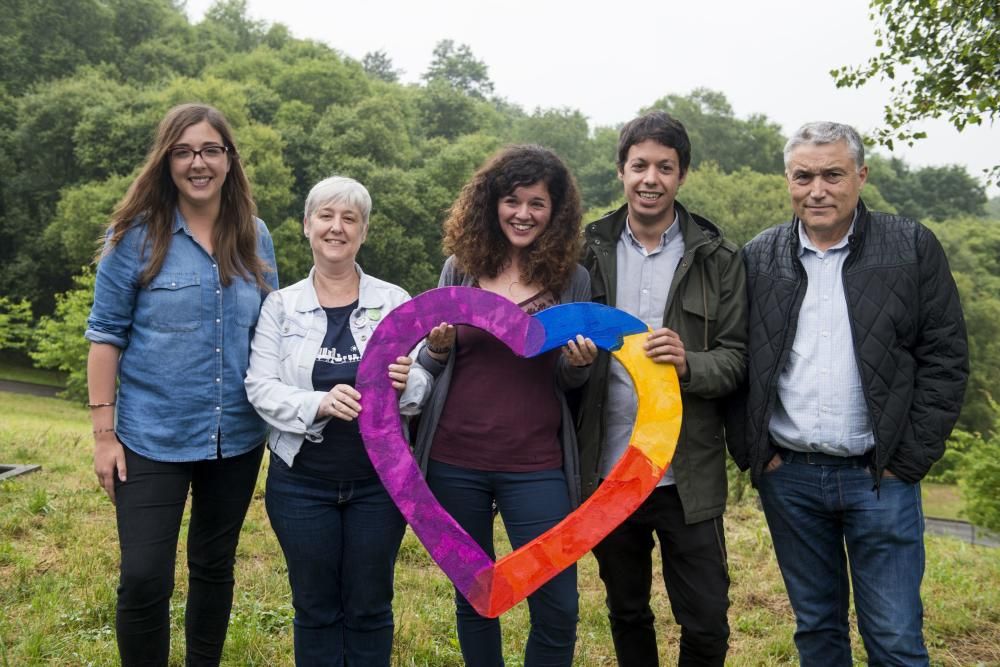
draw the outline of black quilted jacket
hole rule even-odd
[[[913,220],[868,211],[860,201],[854,233],[849,240],[850,254],[844,265],[843,278],[857,361],[876,441],[872,473],[876,487],[886,467],[904,482],[917,483],[943,454],[946,441],[959,415],[969,371],[966,331],[958,293],[942,248],[931,231]],[[747,382],[727,426],[741,432],[729,437],[730,450],[741,469],[751,468],[754,484],[775,451],[769,443],[768,426],[776,399],[778,378],[785,365],[796,334],[798,314],[806,289],[806,274],[798,258],[798,219],[763,231],[743,249],[749,301],[749,361]]]

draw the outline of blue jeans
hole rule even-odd
[[[759,491],[780,568],[796,618],[795,640],[802,665],[852,666],[848,619],[849,598],[852,582],[859,628],[871,665],[928,665],[928,657],[922,635],[922,608],[920,588],[925,562],[923,539],[924,522],[919,484],[912,485],[886,475],[877,495],[868,468],[861,461],[846,465],[807,464],[801,454],[785,453],[781,466],[761,476]]]
[[[272,454],[267,481],[265,501],[268,515],[286,559],[294,609],[294,648],[297,666],[314,665],[389,667],[394,628],[392,606],[395,559],[405,530],[405,522],[378,478],[355,481],[333,482],[298,473]]]
[[[493,541],[494,502],[504,522],[512,547],[516,549],[553,527],[571,512],[567,483],[562,469],[514,473],[472,470],[431,460],[428,467],[427,482],[439,502],[486,552],[495,560]],[[575,565],[560,573],[528,597],[531,627],[525,651],[524,667],[570,667],[573,661],[578,617],[578,599]],[[465,663],[470,667],[499,667],[503,665],[500,619],[481,617],[462,595],[456,591],[456,610],[458,637]]]

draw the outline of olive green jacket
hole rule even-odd
[[[724,398],[742,382],[746,372],[747,314],[745,269],[736,245],[724,239],[721,230],[706,219],[692,215],[677,202],[676,207],[686,249],[671,283],[662,325],[675,331],[684,343],[689,374],[681,383],[683,422],[672,465],[687,524],[718,517],[724,512],[727,493],[724,429]],[[598,487],[601,453],[605,438],[605,411],[610,355],[602,350],[591,369],[590,380],[583,390],[577,422],[583,492],[586,498]],[[585,265],[591,276],[593,302],[616,306],[617,244],[626,222],[627,205],[585,227]]]

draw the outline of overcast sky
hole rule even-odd
[[[887,99],[887,86],[876,83],[859,90],[836,89],[829,71],[844,64],[859,64],[876,51],[867,0],[721,2],[708,0],[679,3],[674,1],[510,0],[490,2],[471,0],[350,0],[248,0],[250,18],[286,24],[295,36],[319,40],[358,60],[371,51],[384,50],[403,73],[403,82],[416,82],[428,66],[435,43],[445,38],[469,45],[476,57],[487,64],[496,94],[530,111],[535,108],[566,107],[580,110],[594,125],[614,125],[630,119],[642,107],[669,93],[686,94],[698,86],[723,91],[739,117],[762,112],[782,126],[786,135],[806,121],[825,119],[850,123],[863,132],[876,127]],[[963,164],[975,178],[1000,158],[1000,127],[973,128],[957,134],[944,120],[922,125],[930,136],[911,147],[897,147],[896,154],[913,166]],[[187,0],[187,11],[192,20],[199,21],[212,0]]]

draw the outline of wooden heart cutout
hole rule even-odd
[[[573,303],[551,307],[531,317],[506,299],[481,289],[450,287],[428,291],[394,309],[375,330],[359,366],[356,385],[363,398],[359,426],[370,459],[385,488],[430,555],[480,615],[498,617],[585,554],[635,510],[653,490],[673,457],[681,425],[681,397],[674,365],[656,363],[646,357],[643,347],[648,329],[640,320],[619,310],[595,303]],[[427,485],[403,435],[396,394],[385,370],[397,357],[406,355],[432,328],[442,322],[471,325],[493,334],[519,356],[530,357],[561,346],[578,333],[591,338],[599,348],[610,350],[631,375],[638,397],[638,410],[630,444],[620,461],[591,497],[552,529],[494,562],[437,501]]]

